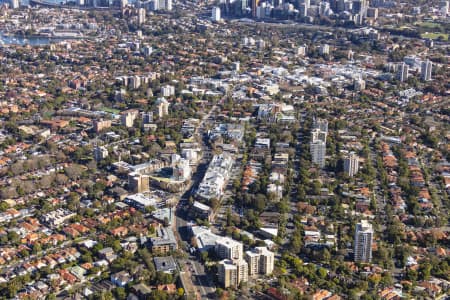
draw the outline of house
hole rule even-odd
[[[132,289],[139,299],[147,299],[151,293],[152,291],[150,287],[143,283],[139,283],[139,284],[132,286]]]
[[[126,286],[128,283],[132,281],[131,275],[128,272],[124,271],[120,271],[120,272],[113,274],[112,274],[110,278],[111,282],[117,286],[122,287]]]
[[[175,284],[162,284],[157,286],[157,290],[162,291],[163,291],[169,294],[173,294],[176,293],[177,289]]]
[[[59,273],[62,279],[63,279],[67,282],[72,285],[73,284],[77,281],[77,277],[70,273],[66,270],[63,269],[59,271]]]
[[[128,233],[128,229],[126,228],[127,227],[121,226],[114,229],[110,230],[110,233],[114,236],[119,237],[123,237],[127,235]]]
[[[102,249],[98,252],[100,257],[105,259],[109,262],[113,261],[117,256],[114,252],[114,250],[110,247]]]
[[[70,269],[70,273],[77,277],[80,281],[84,280],[84,276],[86,275],[87,271],[81,267],[79,266],[75,266]]]

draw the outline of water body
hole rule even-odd
[[[17,36],[7,36],[0,32],[0,45],[27,45],[36,46],[47,45],[52,43],[56,43],[69,39],[59,38],[51,38],[35,36],[31,37]]]
[[[45,2],[53,4],[57,4],[66,3],[66,0],[43,0],[43,2]],[[29,0],[19,0],[20,4],[25,6],[28,5],[29,5]],[[8,3],[8,0],[0,0],[0,4],[4,3]]]

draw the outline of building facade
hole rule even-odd
[[[369,263],[372,259],[372,250],[373,230],[372,225],[367,220],[363,220],[356,225],[354,243],[354,261],[357,262]]]
[[[358,172],[359,168],[359,158],[355,153],[351,152],[344,158],[344,171],[349,177],[353,177]]]

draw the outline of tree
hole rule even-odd
[[[127,298],[127,294],[124,288],[122,287],[117,287],[114,291],[114,293],[117,299],[122,300],[126,299]]]
[[[39,243],[35,243],[33,246],[32,251],[33,254],[37,254],[42,251],[42,247],[41,246]]]
[[[20,236],[14,231],[9,231],[7,235],[8,236],[8,240],[13,244],[17,244],[19,242],[20,238]]]
[[[68,166],[66,166],[64,170],[66,174],[71,180],[75,180],[80,178],[84,170],[83,166],[76,164],[72,164]]]

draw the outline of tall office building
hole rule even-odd
[[[214,22],[219,22],[221,19],[221,11],[219,7],[213,7],[212,9],[211,16],[211,20]]]
[[[248,266],[246,261],[242,260],[237,260],[233,261],[233,260],[226,259],[219,262],[218,269],[218,277],[219,281],[224,288],[233,287],[238,287],[241,282],[248,282]]]
[[[250,277],[258,274],[269,275],[273,272],[274,266],[274,253],[270,251],[265,247],[257,247],[251,251],[246,251],[245,256],[248,266]]]
[[[357,14],[364,18],[365,17],[367,16],[367,10],[369,6],[369,4],[367,0],[354,0],[352,3],[352,12],[353,14]]]
[[[172,11],[173,7],[173,1],[171,0],[165,0],[165,10],[168,11]]]
[[[354,243],[354,261],[357,262],[367,262],[365,263],[371,262],[372,258],[372,250],[373,230],[372,225],[367,220],[363,220],[356,225]]]
[[[358,172],[359,168],[359,158],[354,152],[350,152],[344,159],[344,171],[348,176],[353,177]]]
[[[236,1],[236,2],[238,6],[238,11],[237,9],[238,14],[242,15],[246,14],[248,6],[249,6],[249,1],[247,0],[242,0],[240,1]]]
[[[336,12],[339,13],[345,11],[346,5],[346,1],[344,0],[337,0],[336,9],[335,13]]]
[[[299,16],[302,17],[307,17],[308,13],[308,8],[306,4],[305,3],[301,3],[299,7]]]
[[[215,250],[218,256],[223,259],[238,260],[242,260],[243,258],[243,244],[228,237],[224,237],[216,241]]]
[[[403,63],[402,63],[398,65],[397,78],[400,82],[403,82],[407,80],[409,75],[409,67],[407,64]]]
[[[259,5],[259,0],[252,0],[252,17],[255,18],[257,17],[257,8]]]
[[[449,13],[449,9],[450,5],[449,6],[449,1],[440,1],[439,5],[441,14],[445,16]]]
[[[13,9],[18,9],[20,6],[20,1],[18,0],[10,0],[10,8]]]
[[[139,8],[138,11],[138,24],[141,25],[145,23],[146,19],[146,10],[143,8]]]
[[[432,70],[432,63],[430,60],[426,60],[421,63],[421,79],[424,81],[429,81],[431,80]]]

